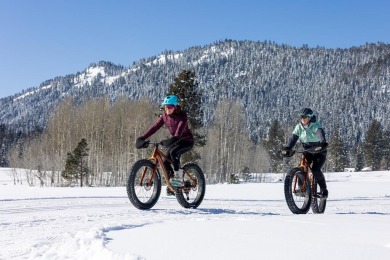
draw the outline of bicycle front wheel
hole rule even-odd
[[[153,207],[157,202],[159,198],[161,191],[161,180],[160,175],[157,168],[155,170],[155,164],[148,160],[144,159],[136,162],[132,168],[128,176],[127,183],[127,194],[131,203],[138,209],[149,209]]]
[[[308,180],[305,181],[305,174],[300,167],[294,168],[290,170],[290,171],[286,176],[284,183],[284,189],[285,199],[288,206],[292,213],[297,214],[305,214],[309,211],[311,203],[312,198],[311,193],[310,181]]]
[[[177,200],[182,207],[187,208],[197,208],[201,203],[204,197],[206,188],[205,178],[203,173],[201,169],[197,164],[193,163],[188,163],[183,166],[184,178],[184,186],[176,189],[176,192],[175,192]]]

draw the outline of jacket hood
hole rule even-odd
[[[317,118],[316,115],[313,115],[310,120],[310,123],[316,123],[317,122]]]

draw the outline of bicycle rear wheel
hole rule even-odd
[[[312,196],[311,195],[311,189],[309,180],[305,181],[305,174],[301,168],[297,167],[290,170],[285,179],[284,184],[284,189],[285,199],[288,206],[292,213],[297,214],[305,214],[309,211],[311,203]]]
[[[311,187],[312,191],[312,197],[311,208],[314,214],[323,214],[325,211],[327,198],[318,198],[317,195],[317,191],[321,189],[320,188],[315,178],[314,178],[313,182],[313,186]]]
[[[126,188],[127,188],[127,194],[131,203],[138,209],[149,209],[153,207],[157,202],[159,198],[161,191],[161,179],[157,168],[153,175],[153,169],[155,168],[155,164],[148,160],[144,159],[136,162],[132,168],[128,176]]]
[[[188,163],[183,166],[184,176],[184,187],[177,188],[175,194],[176,194],[176,198],[180,205],[185,208],[197,208],[201,203],[204,197],[206,188],[205,178],[203,173],[201,169],[197,164],[193,163]]]

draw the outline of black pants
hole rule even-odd
[[[318,183],[322,189],[325,188],[326,188],[326,184],[324,175],[321,169],[323,166],[326,160],[326,153],[316,153],[318,154],[305,153],[306,159],[307,159],[309,164],[313,163],[312,166],[312,171]]]
[[[169,173],[173,173],[173,171],[177,171],[179,170],[180,162],[180,156],[185,153],[191,150],[193,146],[193,142],[186,140],[180,140],[180,141],[168,148],[166,152],[167,157],[172,161],[173,166],[173,170],[169,162],[164,160],[164,164]]]

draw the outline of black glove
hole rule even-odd
[[[136,139],[136,143],[135,145],[137,149],[145,148],[148,147],[149,143],[149,141],[144,141],[146,140],[140,137]]]
[[[315,150],[313,151],[318,152],[322,151],[326,149],[328,145],[328,143],[324,142],[326,143],[321,143],[313,149]]]
[[[281,152],[282,156],[285,157],[292,157],[295,153],[296,152],[288,147],[283,147],[282,151]]]
[[[179,138],[177,137],[171,137],[173,138],[168,138],[170,139],[163,140],[159,143],[162,143],[160,144],[166,147],[170,146],[179,140]]]

